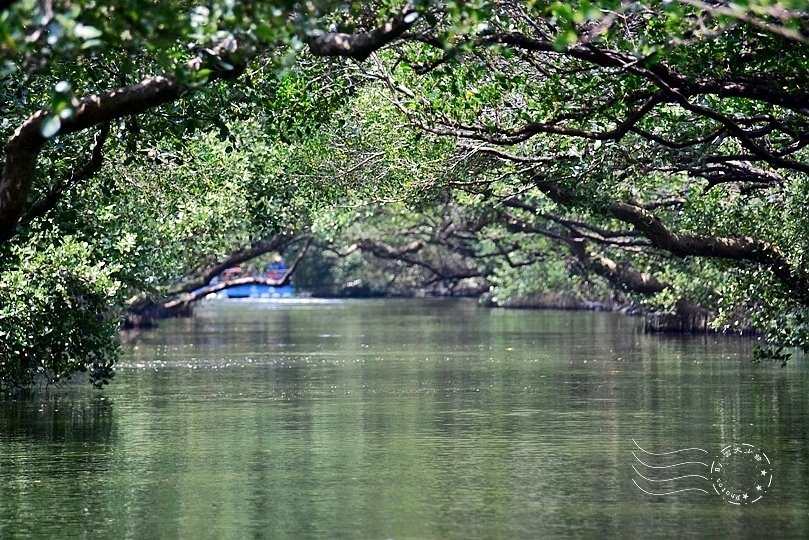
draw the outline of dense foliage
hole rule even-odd
[[[385,53],[370,72],[389,90],[389,98],[413,126],[438,140],[454,140],[455,153],[428,183],[446,188],[467,214],[454,221],[452,236],[444,233],[446,225],[421,234],[419,242],[479,259],[457,273],[430,270],[433,278],[456,279],[474,271],[491,277],[496,301],[556,286],[576,290],[587,276],[600,276],[615,288],[657,308],[691,317],[696,309],[717,328],[736,330],[754,325],[780,344],[805,345],[809,340],[807,244],[805,210],[807,202],[807,21],[804,3],[701,4],[689,3],[531,6],[521,2],[502,2],[484,7],[460,35],[440,25],[417,40]],[[410,248],[413,235],[390,246],[390,236],[381,235],[369,251],[378,259],[392,258],[424,268],[431,256]],[[516,270],[526,263],[547,265],[543,272]],[[500,270],[482,260],[502,251]],[[563,268],[573,275],[573,282],[558,279]],[[417,212],[410,223],[424,221]]]
[[[0,386],[28,386],[39,376],[50,382],[87,369],[94,385],[110,378],[116,351],[114,333],[123,312],[190,292],[226,266],[315,239],[311,278],[352,284],[358,265],[374,260],[380,269],[367,291],[438,286],[449,292],[485,293],[503,305],[537,293],[561,292],[582,299],[622,297],[672,312],[702,310],[718,329],[754,324],[779,345],[809,344],[809,224],[804,216],[809,199],[808,16],[805,1],[545,2],[261,2],[43,1],[0,2],[0,128],[6,140],[0,202]]]

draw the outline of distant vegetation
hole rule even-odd
[[[6,141],[0,192],[0,387],[27,386],[38,376],[54,382],[76,371],[87,371],[97,387],[108,382],[118,350],[115,334],[124,314],[181,297],[228,266],[281,250],[292,256],[308,247],[300,279],[347,292],[399,292],[422,288],[484,295],[498,305],[550,293],[576,299],[620,299],[676,316],[696,317],[719,329],[759,328],[779,356],[785,347],[809,345],[809,8],[804,0],[625,2],[432,2],[272,2],[111,0],[0,1],[0,128]]]

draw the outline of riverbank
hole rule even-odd
[[[736,326],[733,333],[714,328],[712,324],[716,317],[715,313],[692,302],[684,301],[678,302],[674,312],[655,310],[624,298],[600,299],[590,299],[567,292],[538,293],[498,303],[494,302],[481,288],[429,289],[412,290],[407,293],[387,294],[377,291],[364,290],[360,288],[347,288],[336,294],[329,294],[325,291],[316,291],[320,294],[300,293],[301,297],[329,299],[412,298],[474,298],[482,305],[493,308],[524,310],[557,310],[611,312],[643,318],[645,333],[694,334],[719,334],[757,336],[761,333],[747,322]],[[153,328],[162,319],[189,317],[193,315],[193,304],[187,304],[180,310],[155,309],[132,311],[125,314],[123,331],[136,331]],[[160,303],[152,305],[160,308]]]

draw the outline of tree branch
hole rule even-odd
[[[769,268],[773,273],[789,290],[792,296],[805,305],[809,305],[809,275],[792,267],[784,255],[774,244],[751,237],[728,237],[672,232],[656,214],[640,206],[624,202],[616,201],[608,205],[608,212],[621,221],[632,225],[648,239],[654,247],[664,250],[678,257],[695,256],[757,263]],[[564,206],[576,206],[576,198],[561,189],[558,185],[545,179],[537,179],[536,186],[555,202]]]
[[[43,124],[52,118],[51,112],[43,109],[29,117],[15,132],[7,142],[5,148],[5,159],[0,186],[0,243],[14,236],[20,218],[26,213],[26,206],[39,156],[48,139],[42,133]],[[60,120],[60,127],[51,137],[73,133],[121,118],[138,114],[181,98],[184,93],[190,89],[173,76],[156,76],[126,87],[85,97],[75,103],[73,116]],[[308,37],[310,51],[316,56],[348,56],[361,61],[367,58],[375,51],[397,39],[418,19],[419,14],[409,3],[382,26],[370,31],[356,34],[330,33]],[[202,67],[210,69],[208,81],[237,78],[244,70],[245,65],[236,58],[238,46],[235,38],[228,38],[213,49],[206,49],[187,63],[187,70],[197,73]]]
[[[20,219],[19,224],[26,225],[35,219],[42,216],[54,208],[62,196],[64,192],[78,184],[89,179],[101,169],[103,162],[103,146],[107,139],[110,131],[110,126],[107,122],[95,135],[90,150],[90,159],[77,169],[73,170],[68,178],[58,181],[45,196],[45,197],[30,207]]]
[[[805,111],[809,102],[809,94],[805,90],[800,92],[786,90],[775,80],[755,80],[735,78],[690,80],[660,62],[645,66],[642,59],[629,53],[616,50],[601,49],[591,44],[583,44],[575,45],[562,52],[558,51],[550,39],[535,39],[518,32],[507,32],[487,36],[481,43],[508,45],[530,51],[557,54],[585,61],[597,66],[625,70],[647,79],[663,90],[677,92],[683,95],[716,95],[723,98],[732,97],[740,97],[777,105],[799,112]]]
[[[349,57],[359,61],[364,61],[374,52],[384,47],[402,36],[418,18],[419,14],[409,2],[398,13],[391,17],[381,26],[370,31],[354,34],[331,32],[309,36],[307,40],[310,50],[315,56],[338,56]]]
[[[614,286],[620,289],[634,292],[644,295],[651,295],[659,293],[668,288],[669,284],[661,281],[651,273],[637,271],[627,265],[619,264],[602,254],[586,249],[584,242],[575,242],[570,245],[572,254],[582,263],[585,268],[606,279]]]
[[[280,251],[296,243],[306,240],[308,248],[309,235],[276,234],[268,238],[255,241],[249,248],[235,252],[224,259],[206,269],[198,278],[187,281],[166,295],[172,296],[193,291],[207,285],[217,276],[229,268],[243,263],[270,252]]]
[[[681,3],[699,9],[708,13],[715,17],[729,17],[737,19],[757,28],[784,38],[793,41],[805,44],[809,44],[809,36],[804,35],[800,31],[784,26],[770,23],[754,16],[749,12],[743,8],[734,6],[718,5],[714,5],[698,0],[677,0]],[[767,10],[768,15],[783,13],[785,9],[773,7],[769,8],[763,7],[759,9]],[[799,14],[794,14],[796,20]]]
[[[217,284],[193,290],[181,295],[177,298],[162,303],[162,307],[169,312],[183,309],[195,302],[207,296],[235,286],[244,285],[267,285],[273,287],[281,287],[287,285],[297,269],[300,263],[307,253],[311,243],[311,239],[307,239],[305,246],[298,254],[296,258],[280,278],[259,277],[251,276],[218,282]]]
[[[39,155],[48,139],[42,133],[43,123],[51,117],[50,111],[43,109],[28,118],[14,133],[5,146],[5,160],[0,187],[0,243],[14,235],[16,226],[24,213]],[[134,115],[180,98],[187,88],[174,77],[158,76],[146,79],[134,85],[103,93],[91,95],[77,101],[72,117],[61,120],[59,129],[53,136],[70,134],[124,117]],[[211,67],[210,80],[237,77],[241,71],[238,67],[227,70],[220,67],[207,56],[193,58],[188,64],[189,70],[196,71],[203,67]],[[208,55],[223,58],[236,51],[236,40],[226,40],[214,50],[208,51]]]

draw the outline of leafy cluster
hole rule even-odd
[[[0,383],[3,387],[26,387],[38,381],[46,384],[57,383],[77,372],[86,372],[91,383],[99,388],[113,377],[112,367],[118,351],[118,344],[114,333],[118,326],[117,319],[106,314],[116,302],[120,284],[114,277],[117,269],[102,262],[92,263],[87,260],[93,248],[88,244],[68,236],[57,239],[59,243],[46,247],[13,249],[6,257],[16,262],[16,267],[5,271],[0,278],[0,339]]]

